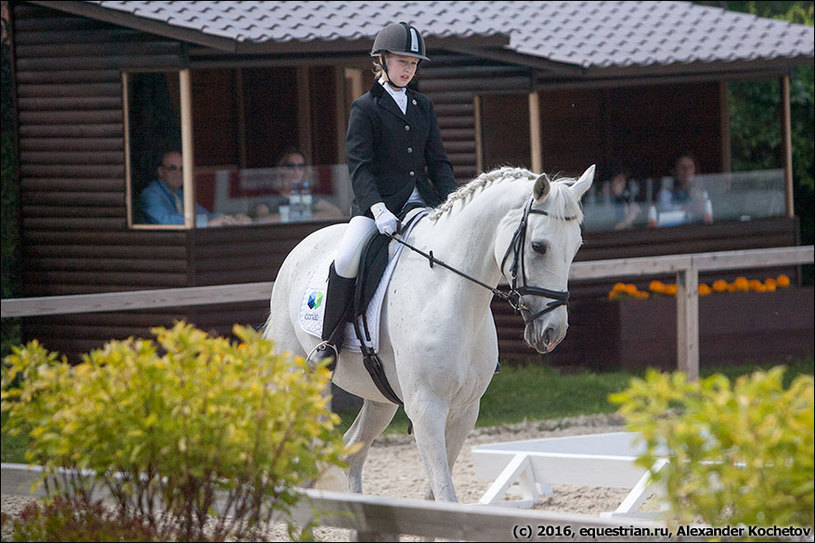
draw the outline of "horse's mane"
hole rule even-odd
[[[506,167],[500,167],[490,171],[482,173],[471,181],[461,186],[449,195],[445,202],[436,207],[428,216],[429,220],[436,221],[445,214],[450,212],[457,202],[462,202],[463,207],[475,194],[494,184],[506,181],[533,181],[540,176],[524,168]],[[573,178],[562,177],[557,174],[550,178],[551,190],[546,199],[552,216],[557,217],[575,216],[579,223],[583,218],[582,206],[574,198],[571,191],[565,189],[577,181]]]

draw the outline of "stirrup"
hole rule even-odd
[[[315,366],[330,358],[334,359],[328,366],[329,370],[333,371],[339,356],[339,349],[334,345],[328,341],[324,340],[313,348],[309,353],[307,357],[308,365]]]

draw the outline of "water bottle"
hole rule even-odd
[[[302,209],[301,214],[301,218],[304,220],[308,220],[312,218],[312,207],[313,199],[308,181],[302,184],[301,199],[301,205]]]
[[[704,222],[707,224],[713,224],[713,211],[712,204],[711,200],[707,191],[704,191]]]
[[[651,204],[648,211],[648,223],[649,227],[656,227],[658,223],[658,216],[656,206],[653,204]]]
[[[295,183],[292,188],[289,198],[291,221],[298,221],[302,219],[302,202],[301,191],[299,183]]]

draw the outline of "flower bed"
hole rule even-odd
[[[702,294],[700,285],[699,311],[700,363],[704,365],[742,364],[749,362],[780,362],[791,356],[799,357],[813,354],[813,287],[777,288],[785,281],[776,279],[775,289],[766,288],[759,291],[757,284],[740,277],[731,284],[714,283],[710,293]],[[654,293],[652,284],[644,294],[636,294],[630,289],[601,305],[597,317],[603,322],[597,328],[597,344],[603,354],[602,367],[629,369],[649,367],[671,370],[677,368],[676,300],[669,287],[664,293]],[[616,287],[618,292],[622,292],[622,287]]]

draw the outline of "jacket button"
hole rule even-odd
[[[417,105],[417,101],[414,99],[413,98],[412,103],[413,105]]]
[[[409,125],[405,125],[405,131],[410,131],[410,127]]]
[[[410,171],[409,174],[411,177],[415,176],[415,172],[414,171]]]
[[[409,154],[413,152],[413,151],[412,147],[408,147],[407,149],[407,153],[409,153]]]

